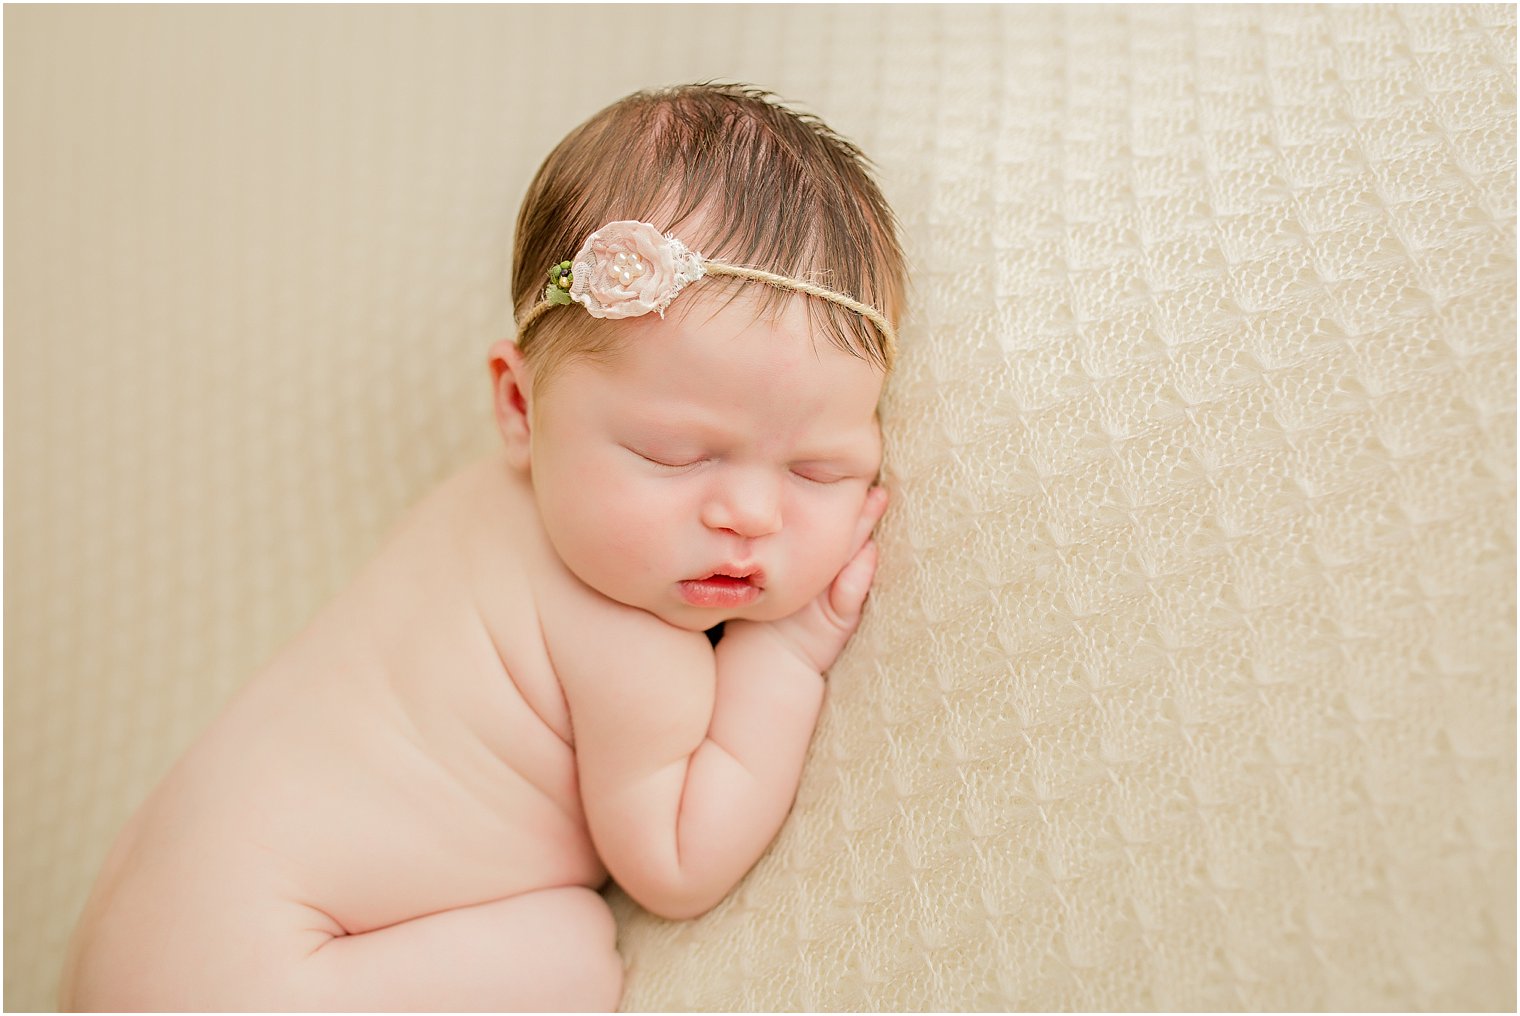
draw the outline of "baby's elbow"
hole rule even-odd
[[[647,910],[656,916],[669,921],[685,921],[694,920],[705,915],[715,907],[717,901],[693,905],[682,902],[675,905],[665,905],[664,900],[649,904],[641,904]]]
[[[645,907],[652,913],[667,920],[676,921],[688,921],[701,917],[713,909],[721,901],[721,897],[716,899],[696,901],[687,900],[661,901]]]
[[[701,917],[716,907],[735,886],[744,872],[735,870],[729,859],[689,845],[685,850],[669,850],[670,840],[656,845],[645,841],[621,840],[616,845],[643,848],[605,851],[603,857],[613,878],[626,894],[647,911],[666,920],[685,921]]]
[[[623,885],[624,890],[643,908],[656,916],[673,921],[683,921],[696,919],[711,911],[725,896],[727,892],[706,887],[684,884],[651,884],[635,885]]]

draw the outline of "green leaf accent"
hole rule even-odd
[[[573,302],[568,291],[573,280],[572,263],[568,260],[552,266],[547,272],[550,282],[544,293],[544,299],[553,305],[565,305]]]

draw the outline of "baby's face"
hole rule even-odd
[[[811,341],[805,298],[793,298],[776,324],[755,320],[755,302],[746,293],[724,307],[722,297],[692,289],[662,319],[656,314],[615,322],[627,340],[612,366],[579,361],[563,365],[536,408],[528,467],[546,531],[561,559],[581,580],[612,599],[641,608],[681,628],[700,631],[726,619],[774,620],[794,613],[828,587],[851,553],[864,502],[881,464],[881,440],[875,410],[884,379],[880,369],[821,338]],[[755,572],[747,581],[711,579],[715,574]]]

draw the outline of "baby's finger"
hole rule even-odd
[[[870,489],[864,503],[852,544],[854,552],[858,553],[885,512],[889,501],[889,493],[885,487],[878,485]]]
[[[829,599],[830,607],[846,626],[852,629],[858,621],[863,602],[874,578],[878,557],[875,541],[868,541],[841,571],[831,587]]]

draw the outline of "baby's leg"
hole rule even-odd
[[[621,995],[623,967],[614,946],[615,928],[610,911],[599,895],[582,887],[560,887],[425,916],[363,934],[332,938],[313,953],[298,979],[302,1008],[326,1011],[615,1011]]]

